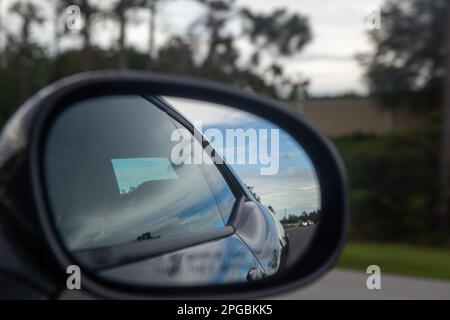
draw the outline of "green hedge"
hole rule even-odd
[[[349,200],[351,215],[350,236],[354,239],[389,241],[403,241],[423,243],[441,244],[446,242],[447,237],[437,232],[436,224],[433,219],[437,195],[437,146],[434,140],[422,134],[393,134],[382,137],[376,137],[359,135],[336,139],[334,141],[344,160],[348,172],[350,193]]]

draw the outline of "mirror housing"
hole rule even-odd
[[[17,263],[28,263],[29,257],[36,262],[35,271],[41,276],[20,275],[50,293],[65,286],[66,267],[75,263],[73,257],[62,244],[49,213],[49,205],[43,181],[42,151],[44,134],[60,112],[74,101],[104,95],[154,94],[202,100],[214,103],[223,103],[272,121],[298,141],[307,152],[315,166],[321,187],[322,215],[310,246],[305,254],[290,270],[276,278],[242,284],[230,284],[215,286],[185,287],[141,287],[121,285],[100,278],[89,272],[83,272],[83,289],[101,296],[115,298],[187,298],[234,298],[254,298],[277,294],[306,285],[331,268],[338,257],[345,239],[348,218],[347,211],[346,179],[342,163],[333,145],[310,124],[288,108],[270,100],[245,92],[207,81],[197,80],[188,77],[132,72],[93,72],[76,75],[62,80],[40,91],[22,106],[4,128],[0,142],[0,180],[3,187],[0,202],[5,211],[2,220],[13,226],[14,232],[8,234],[6,239],[19,249]],[[23,240],[16,234],[24,234]]]

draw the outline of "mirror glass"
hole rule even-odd
[[[320,186],[312,161],[301,145],[284,130],[268,120],[239,110],[232,106],[174,97],[125,95],[96,97],[74,103],[59,114],[48,131],[43,154],[43,165],[46,191],[53,221],[61,241],[81,269],[116,282],[144,286],[203,286],[256,281],[276,276],[290,268],[302,255],[308,247],[319,222],[321,209]]]

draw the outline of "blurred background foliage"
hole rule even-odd
[[[350,237],[355,240],[400,241],[414,243],[439,244],[445,243],[445,236],[437,232],[433,211],[437,200],[437,158],[435,141],[429,140],[420,134],[393,134],[383,137],[358,135],[336,139],[334,141],[344,159],[349,177],[350,194],[349,199],[352,216]]]
[[[1,17],[0,32],[5,40],[0,49],[0,127],[23,101],[44,86],[66,76],[88,70],[115,69],[132,69],[184,74],[218,81],[288,102],[308,99],[308,79],[301,74],[292,75],[279,63],[279,59],[297,54],[313,39],[313,26],[306,16],[282,8],[269,13],[254,12],[249,8],[237,6],[234,0],[191,0],[204,8],[203,14],[182,34],[169,35],[164,43],[156,45],[155,32],[160,26],[155,22],[159,7],[172,0],[129,0],[103,1],[73,0],[48,0],[41,3],[20,0],[12,1],[7,14],[20,19],[20,29],[14,33],[5,27],[5,17]],[[445,88],[448,55],[446,35],[449,8],[447,0],[387,0],[382,7],[383,29],[368,32],[375,49],[373,53],[356,57],[366,70],[366,80],[370,97],[379,101],[385,108],[395,108],[403,102],[426,120],[421,128],[414,133],[393,133],[382,137],[362,135],[336,138],[334,141],[342,155],[349,174],[351,221],[350,235],[352,239],[449,245],[450,122],[445,115],[450,105]],[[130,24],[147,23],[149,30],[148,51],[141,51],[126,45],[126,27]],[[119,29],[118,37],[105,49],[93,43],[93,24],[110,19]],[[83,24],[77,32],[69,30],[65,14],[67,6],[78,4]],[[32,35],[46,21],[55,25],[52,43],[45,45],[36,42]],[[67,38],[80,40],[80,47],[61,49],[60,42]],[[150,12],[150,20],[139,19],[138,11]],[[44,7],[55,13],[50,15]]]
[[[306,17],[280,9],[268,14],[257,14],[248,9],[236,6],[232,0],[191,0],[204,6],[204,14],[194,22],[183,36],[178,34],[169,36],[167,41],[157,48],[154,41],[156,25],[152,17],[157,14],[157,6],[163,5],[171,0],[122,0],[116,1],[54,0],[40,6],[37,2],[21,1],[13,1],[8,10],[8,15],[13,15],[20,19],[20,30],[15,35],[4,27],[0,32],[6,35],[6,43],[2,45],[0,65],[0,102],[1,106],[0,123],[4,123],[21,102],[47,84],[66,76],[88,70],[115,69],[127,69],[148,70],[184,74],[211,79],[251,90],[281,99],[297,99],[306,94],[307,81],[300,76],[296,77],[287,74],[274,58],[278,56],[290,56],[300,51],[312,38],[309,23]],[[93,24],[110,19],[119,26],[119,35],[109,49],[103,49],[92,42]],[[126,27],[132,23],[149,23],[150,27],[148,52],[140,52],[133,48],[126,46]],[[31,35],[34,29],[38,30],[41,24],[50,19],[56,27],[52,43],[46,46],[37,43]],[[74,32],[69,29],[68,20],[65,10],[71,5],[79,5],[82,22],[81,30]],[[58,50],[60,42],[66,38],[78,37],[82,44],[79,49]],[[149,22],[137,18],[136,9],[153,11]],[[272,58],[269,62],[262,63],[261,50],[269,51]],[[239,41],[245,41],[247,46],[246,54],[242,54],[235,43]],[[51,6],[56,15],[46,17],[43,13],[45,7]]]

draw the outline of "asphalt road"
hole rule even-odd
[[[287,263],[288,266],[292,265],[300,256],[307,248],[311,240],[317,226],[313,225],[312,226],[302,227],[293,227],[286,230],[288,234],[290,244],[289,249]]]
[[[366,283],[368,275],[363,272],[351,271],[335,269],[307,287],[271,298],[277,299],[300,300],[316,299],[325,300],[335,299],[344,300],[352,299],[365,300],[374,300],[383,299],[392,300],[405,299],[409,300],[436,299],[441,299],[450,300],[450,282],[391,275],[381,274],[381,290],[371,290],[367,289]]]

